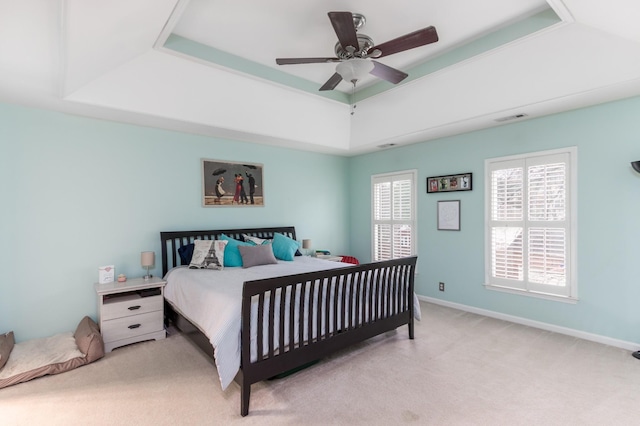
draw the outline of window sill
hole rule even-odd
[[[562,296],[536,292],[522,290],[488,284],[484,284],[485,288],[489,290],[502,292],[524,296],[548,300],[566,303],[571,304],[578,304],[578,299],[574,297]]]

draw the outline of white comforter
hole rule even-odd
[[[232,382],[240,367],[241,353],[240,333],[241,329],[241,305],[243,282],[253,280],[349,266],[342,263],[301,256],[291,261],[278,261],[278,264],[264,265],[245,269],[237,267],[225,269],[221,271],[202,269],[189,269],[185,267],[178,267],[169,271],[166,277],[165,297],[175,309],[197,326],[208,338],[214,349],[214,357],[223,391]],[[420,312],[417,297],[414,296],[414,303],[417,307],[414,311],[418,320]]]

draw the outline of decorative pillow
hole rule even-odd
[[[279,233],[274,233],[273,244],[272,242],[273,250],[274,254],[277,259],[288,261],[293,261],[294,256],[296,252],[300,246],[299,242],[296,241]]]
[[[258,237],[250,236],[246,234],[242,234],[243,239],[248,243],[255,245],[271,244],[273,240],[267,239],[263,239]]]
[[[246,234],[242,234],[243,239],[247,242],[249,243],[253,243],[255,245],[259,245],[270,244],[274,241],[270,239],[263,239],[256,237],[250,236]],[[296,249],[295,256],[302,256],[302,255],[298,249]]]
[[[195,244],[191,243],[184,246],[182,246],[177,250],[181,260],[181,265],[190,265],[193,254],[194,249],[194,245]]]
[[[194,240],[194,247],[193,256],[189,264],[189,268],[194,269],[207,269],[222,270],[225,265],[225,246],[227,245],[227,241],[217,240]]]
[[[78,325],[74,335],[75,341],[78,348],[85,356],[87,363],[90,363],[103,357],[105,353],[103,339],[99,331],[99,327],[92,319],[87,316],[85,316]]]
[[[4,334],[0,334],[0,370],[5,365],[14,346],[15,342],[14,338],[14,334],[12,331]]]
[[[225,235],[224,233],[219,236],[219,240],[223,240],[228,242],[225,249],[224,254],[224,266],[229,267],[238,267],[242,266],[242,258],[239,251],[238,246],[252,246],[255,244],[239,241]]]
[[[260,265],[277,264],[277,261],[274,255],[271,243],[262,245],[252,246],[237,246],[241,255],[243,268],[247,268]]]

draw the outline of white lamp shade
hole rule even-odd
[[[154,265],[155,263],[155,252],[151,251],[146,251],[141,253],[141,266],[146,267],[150,267]]]
[[[311,247],[311,240],[309,239],[303,239],[302,244],[302,248],[305,249],[310,249]]]
[[[365,77],[375,67],[372,61],[360,58],[355,58],[339,63],[336,68],[336,71],[345,81],[349,82],[358,81]]]

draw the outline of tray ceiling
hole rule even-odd
[[[640,94],[640,5],[631,0],[592,2],[572,0],[409,1],[382,2],[360,1],[301,2],[292,0],[259,1],[153,0],[24,0],[0,5],[0,100],[37,106],[100,118],[213,136],[343,155],[353,155],[374,150],[381,145],[412,143],[512,122],[499,119],[524,113],[521,120]],[[440,41],[378,60],[411,75],[397,86],[369,77],[358,84],[356,115],[350,116],[350,85],[343,83],[327,94],[317,90],[334,72],[336,64],[275,65],[275,57],[332,56],[336,37],[326,13],[337,9],[362,13],[368,21],[361,31],[379,43],[427,26],[436,26]]]

